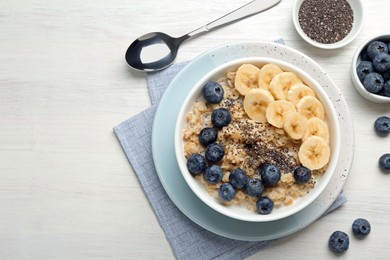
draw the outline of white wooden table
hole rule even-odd
[[[23,1],[1,0],[0,5],[0,254],[2,259],[74,259],[97,258],[120,259],[141,258],[170,259],[174,257],[169,245],[113,132],[113,127],[150,106],[144,74],[132,71],[125,62],[124,54],[130,42],[138,36],[151,31],[162,31],[178,37],[240,6],[249,1],[196,1],[150,0],[146,1],[124,0],[99,1],[93,0],[39,0]],[[253,259],[295,259],[308,258],[323,259],[336,258],[327,248],[328,237],[336,229],[345,230],[351,235],[351,222],[358,217],[364,217],[371,221],[373,233],[365,240],[351,239],[350,250],[342,257],[350,259],[389,259],[390,176],[380,172],[377,166],[379,156],[390,151],[390,137],[380,138],[374,133],[373,122],[379,115],[390,114],[390,105],[378,105],[365,100],[353,88],[350,78],[350,63],[355,49],[359,43],[374,33],[385,32],[390,33],[390,2],[377,0],[364,1],[367,13],[365,25],[357,39],[343,49],[326,51],[308,46],[293,29],[291,13],[293,0],[284,0],[278,6],[264,13],[197,38],[182,46],[177,61],[188,60],[219,44],[249,40],[272,40],[283,37],[287,45],[307,54],[319,63],[337,84],[349,105],[355,128],[356,148],[352,169],[344,190],[349,200],[343,207],[300,232],[287,238],[251,257]]]

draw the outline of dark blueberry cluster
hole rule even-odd
[[[390,52],[389,48],[390,44],[389,42],[373,41],[360,53],[360,60],[361,60],[356,69],[357,74],[361,82],[366,90],[371,93],[387,97],[390,97]]]
[[[217,143],[218,135],[218,130],[228,125],[231,121],[231,115],[228,109],[220,107],[214,110],[211,116],[211,121],[214,127],[206,127],[201,130],[198,136],[199,143],[205,147],[204,155],[196,153],[189,156],[187,160],[187,167],[190,173],[194,175],[203,174],[204,179],[207,183],[214,184],[221,182],[223,175],[223,171],[219,164],[225,154],[224,148],[221,144]],[[224,89],[218,82],[210,81],[205,83],[202,89],[202,94],[207,104],[218,104],[224,99]],[[228,201],[234,198],[235,194],[235,188],[229,183],[223,183],[220,187],[218,192],[219,196],[222,201]]]
[[[232,200],[235,196],[237,190],[241,190],[249,196],[257,198],[256,208],[259,214],[271,214],[274,204],[272,200],[267,197],[262,196],[265,187],[276,185],[279,181],[281,177],[281,173],[278,167],[272,164],[264,164],[257,169],[261,178],[249,178],[244,170],[240,168],[233,169],[229,175],[229,182],[222,182],[223,172],[220,163],[225,154],[224,146],[217,142],[218,138],[218,131],[227,126],[231,123],[232,117],[230,111],[226,108],[220,107],[213,110],[211,117],[212,127],[206,127],[201,130],[198,136],[199,143],[205,147],[204,154],[195,153],[189,156],[187,160],[187,168],[192,175],[196,175],[203,174],[203,178],[207,183],[216,185],[221,183],[218,189],[218,194],[221,201],[226,202]],[[202,87],[202,94],[207,104],[218,104],[224,99],[224,91],[222,86],[218,82],[210,81]]]
[[[225,153],[224,148],[222,145],[216,142],[218,138],[218,129],[228,125],[231,121],[231,113],[225,108],[218,108],[213,111],[211,118],[214,127],[206,127],[201,130],[198,136],[199,143],[205,146],[205,150],[204,155],[196,153],[189,156],[187,160],[187,167],[190,173],[194,175],[203,174],[205,181],[211,184],[216,184],[222,180],[223,172],[221,167],[217,163],[221,161]],[[203,96],[208,104],[217,104],[221,102],[224,96],[224,92],[223,88],[218,82],[210,81],[205,84],[202,90]],[[224,202],[230,196],[224,196],[223,198]],[[231,189],[227,189],[223,194],[225,194]]]
[[[378,135],[383,137],[388,135],[389,133],[390,135],[390,117],[384,116],[380,116],[375,120],[374,124],[374,128],[376,132]],[[379,167],[382,171],[386,173],[390,173],[390,153],[384,153],[379,159]]]
[[[348,249],[350,245],[350,239],[347,233],[346,233],[342,231],[334,231],[329,238],[328,242],[328,246],[330,250],[337,254],[341,254],[348,250]],[[363,239],[369,235],[371,231],[371,227],[370,223],[367,219],[361,218],[356,218],[352,224],[352,232],[355,237],[359,239]]]
[[[271,199],[262,196],[265,188],[263,183],[261,179],[257,178],[249,178],[244,170],[240,168],[235,168],[237,169],[232,170],[229,176],[229,183],[233,189],[237,190],[238,189],[242,189],[244,193],[249,196],[257,198],[256,207],[258,213],[263,215],[266,214],[270,214],[272,211],[274,203]]]

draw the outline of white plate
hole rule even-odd
[[[278,44],[265,42],[261,43],[246,42],[217,47],[199,56],[187,65],[173,80],[163,95],[155,115],[152,136],[152,149],[155,166],[160,180],[168,195],[180,210],[194,222],[208,230],[220,235],[233,239],[257,241],[278,238],[291,234],[309,225],[321,216],[335,200],[342,189],[350,169],[353,157],[354,147],[354,141],[353,126],[346,102],[333,82],[322,68],[307,56],[291,48]],[[274,221],[259,223],[242,221],[225,216],[212,209],[202,202],[190,189],[181,174],[176,160],[174,148],[174,135],[176,120],[181,106],[185,98],[197,81],[215,67],[232,60],[252,56],[259,56],[280,59],[286,62],[299,67],[320,83],[329,97],[337,112],[341,130],[340,156],[336,171],[329,184],[317,199],[304,209],[289,217]]]

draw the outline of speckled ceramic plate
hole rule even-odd
[[[174,79],[165,92],[161,100],[155,116],[152,135],[152,149],[155,166],[160,180],[168,195],[179,209],[194,222],[206,229],[220,235],[230,238],[250,241],[268,240],[282,237],[300,230],[318,219],[330,206],[335,200],[342,189],[350,169],[353,158],[354,142],[353,126],[346,102],[333,82],[322,68],[307,56],[293,49],[280,44],[264,42],[260,43],[247,42],[221,46],[206,52],[189,63]],[[323,86],[337,112],[341,131],[340,155],[335,174],[328,185],[318,198],[308,206],[292,216],[279,220],[259,223],[242,221],[225,216],[210,208],[197,197],[188,186],[181,174],[176,160],[174,148],[174,134],[176,119],[183,101],[193,85],[204,75],[217,66],[235,59],[245,57],[255,57],[258,56],[279,59],[303,69]]]

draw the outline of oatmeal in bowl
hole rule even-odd
[[[184,178],[194,193],[206,204],[222,214],[241,220],[262,222],[280,219],[294,214],[315,200],[327,185],[334,172],[339,152],[339,127],[336,113],[328,97],[320,85],[302,70],[290,64],[276,59],[255,57],[235,60],[218,67],[208,73],[194,86],[184,102],[178,116],[175,132],[175,150],[178,164]]]

